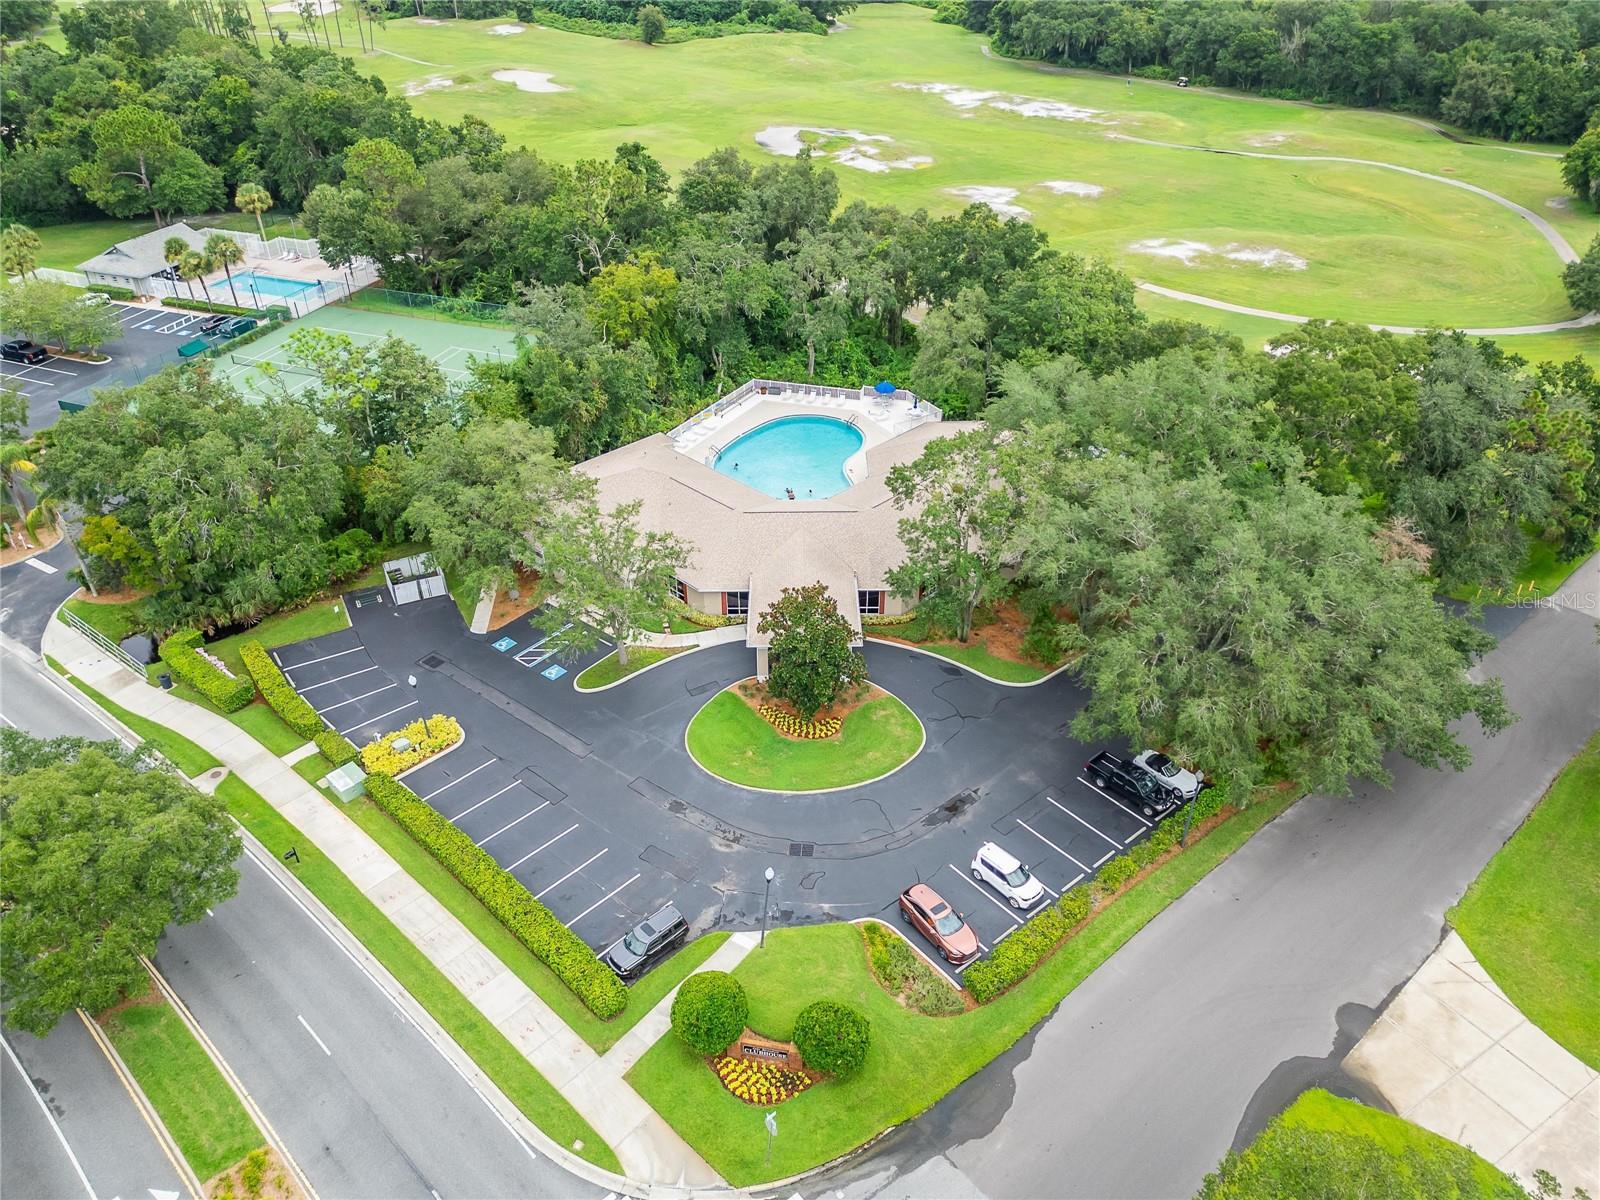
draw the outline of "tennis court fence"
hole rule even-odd
[[[418,316],[501,325],[512,324],[507,315],[508,305],[467,299],[403,291],[368,285],[347,301],[351,307],[379,311],[408,311]]]

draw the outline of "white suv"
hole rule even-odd
[[[1040,901],[1046,893],[1043,886],[1018,859],[996,844],[991,842],[982,845],[972,861],[971,868],[974,878],[991,886],[1009,901],[1011,906],[1018,909],[1027,909]]]
[[[1166,788],[1176,793],[1184,800],[1191,800],[1197,797],[1202,781],[1197,775],[1181,767],[1167,756],[1157,751],[1147,749],[1133,758],[1134,764],[1154,777]]]

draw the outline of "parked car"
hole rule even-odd
[[[0,357],[7,361],[32,364],[43,362],[49,358],[49,352],[42,346],[24,339],[13,339],[0,345]]]
[[[1042,883],[1017,859],[1003,848],[992,842],[985,842],[972,859],[971,870],[975,879],[988,884],[1001,894],[1014,908],[1027,909],[1040,901],[1046,894]]]
[[[88,291],[78,297],[76,303],[81,307],[87,308],[104,306],[110,302],[109,296],[102,292]]]
[[[1114,755],[1102,752],[1086,763],[1085,771],[1094,786],[1133,805],[1148,818],[1166,813],[1179,803],[1182,798],[1178,791],[1165,785],[1144,769]]]
[[[1181,767],[1166,755],[1158,751],[1146,749],[1132,759],[1135,765],[1145,770],[1165,786],[1178,792],[1184,800],[1190,800],[1197,796],[1202,784],[1199,776]]]
[[[224,338],[232,338],[255,329],[258,323],[254,318],[244,317],[234,317],[225,321],[217,330],[217,336]]]
[[[940,895],[927,885],[919,883],[903,891],[898,899],[902,918],[925,936],[947,961],[955,965],[963,965],[976,957],[980,948],[976,933],[966,922],[962,914],[955,911]]]
[[[198,332],[205,334],[209,334],[218,330],[224,325],[228,323],[231,318],[224,314],[209,316],[198,325]]]
[[[604,952],[602,959],[623,981],[634,981],[686,941],[689,929],[686,921],[674,905],[668,904],[636,926]]]

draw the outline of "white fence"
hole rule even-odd
[[[790,399],[818,398],[860,400],[865,402],[895,400],[910,404],[920,403],[920,407],[932,413],[935,420],[942,420],[942,410],[926,400],[919,401],[913,392],[897,388],[892,395],[878,393],[875,388],[866,386],[856,389],[761,379],[753,379],[745,382],[669,431],[668,436],[675,439],[704,421],[720,415],[752,396],[770,393]]]
[[[320,257],[320,248],[317,239],[278,237],[263,240],[259,234],[241,231],[210,228],[201,228],[196,230],[203,238],[220,233],[230,238],[240,245],[248,257],[263,259],[288,259],[294,257],[313,259]]]
[[[288,308],[292,317],[300,317],[327,305],[343,300],[355,292],[377,281],[379,273],[375,263],[362,259],[344,270],[328,267],[329,275],[316,277],[277,277],[306,285],[305,289],[290,296],[264,294],[252,287],[247,278],[236,277],[231,288],[226,277],[212,280],[207,284],[196,280],[192,289],[188,282],[151,278],[147,286],[152,295],[190,300],[207,299],[220,304],[233,304],[236,296],[238,306],[261,309],[272,307]],[[272,239],[276,242],[290,239]]]

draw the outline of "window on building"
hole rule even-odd
[[[724,612],[731,616],[748,616],[749,595],[748,591],[730,591],[724,593]]]
[[[883,592],[879,590],[859,590],[858,595],[858,608],[860,613],[877,615],[883,613]]]
[[[673,586],[673,594],[682,602],[687,603],[688,599],[688,588],[684,581],[675,578]]]

